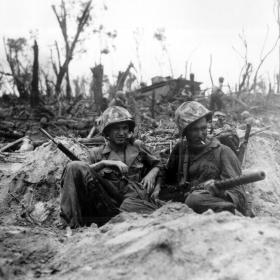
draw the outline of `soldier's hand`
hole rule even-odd
[[[156,178],[157,177],[153,175],[155,174],[149,173],[143,178],[143,180],[141,182],[146,189],[149,194],[153,191],[155,183]]]
[[[215,180],[213,179],[211,179],[203,183],[204,189],[205,189],[211,193],[213,195],[218,196],[220,195],[220,191],[215,185]]]
[[[127,174],[128,172],[128,166],[124,163],[122,161],[108,160],[104,160],[104,165],[107,167],[117,167],[119,171],[123,174]]]

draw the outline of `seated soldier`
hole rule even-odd
[[[165,170],[165,176],[167,183],[176,183],[177,178],[177,184],[186,186],[188,194],[185,203],[197,213],[201,213],[210,209],[216,212],[227,210],[233,213],[237,210],[243,214],[246,214],[247,204],[247,200],[244,188],[243,186],[232,187],[226,190],[220,190],[214,185],[214,180],[222,180],[241,175],[241,170],[240,163],[236,156],[230,148],[222,144],[214,138],[210,139],[207,136],[207,123],[212,119],[212,113],[201,104],[195,101],[182,103],[175,112],[175,120],[180,132],[182,139],[174,148],[171,154]]]
[[[101,117],[101,131],[106,140],[106,144],[100,147],[93,148],[90,153],[91,157],[91,163],[77,161],[73,161],[68,164],[65,169],[62,178],[61,215],[62,221],[66,227],[66,224],[73,228],[90,224],[94,222],[100,225],[106,222],[120,211],[129,211],[145,213],[149,213],[158,208],[158,205],[155,199],[159,191],[155,189],[155,184],[160,166],[160,161],[147,150],[141,141],[137,140],[133,142],[131,136],[135,126],[135,122],[130,114],[125,108],[114,106],[105,110]],[[96,172],[104,178],[102,182],[96,177]]]

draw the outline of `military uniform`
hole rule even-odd
[[[183,153],[182,175],[189,184],[187,189],[189,190],[210,179],[221,180],[235,177],[241,175],[241,171],[240,164],[238,159],[230,148],[220,143],[215,139],[213,139],[199,154],[194,154],[189,151],[185,145]],[[196,190],[190,193],[185,201],[188,206],[198,213],[202,213],[208,209],[212,209],[217,212],[225,210],[233,212],[235,208],[245,215],[247,204],[245,191],[243,186],[239,186],[227,190],[222,193],[220,197],[215,196],[211,194],[206,190]],[[179,162],[180,142],[174,148],[171,154],[167,165],[165,175],[168,183],[176,183],[176,180],[180,171],[178,166]]]
[[[143,178],[151,168],[160,166],[160,161],[147,150],[141,141],[137,140],[135,143],[127,145],[124,153],[125,162],[129,167],[127,176],[124,178],[117,171],[110,168],[104,168],[99,172],[102,177],[112,183],[119,194],[121,200],[118,200],[109,193],[105,191],[102,195],[96,189],[96,183],[92,174],[88,163],[75,161],[71,162],[67,165],[62,177],[62,188],[61,215],[72,227],[76,227],[94,222],[103,224],[120,211],[112,211],[106,208],[106,200],[109,200],[113,207],[117,210],[131,212],[149,213],[161,206],[150,200],[150,196],[140,183]],[[111,149],[109,143],[103,146],[94,148],[90,151],[90,160],[92,164],[103,160],[120,160],[119,156]]]
[[[61,212],[61,217],[66,223],[72,227],[76,227],[90,224],[94,222],[100,225],[105,223],[112,217],[121,211],[149,213],[158,208],[161,205],[152,200],[144,187],[140,183],[146,174],[154,167],[160,167],[160,161],[147,150],[142,142],[138,140],[133,142],[128,140],[124,148],[124,153],[122,158],[110,147],[110,140],[105,145],[94,148],[90,151],[90,163],[75,161],[69,163],[64,170],[62,177]],[[114,106],[105,110],[101,117],[101,131],[106,138],[106,133],[112,125],[124,122],[129,125],[129,130],[133,131],[135,123],[129,112],[121,107]],[[91,170],[90,165],[104,160],[123,161],[128,167],[128,173],[125,177],[121,175],[119,171],[111,167],[105,167],[98,172],[103,180],[99,180],[95,170]]]
[[[211,139],[207,138],[207,132],[194,137],[206,137],[199,145],[192,144],[192,137],[188,133],[188,129],[198,121],[205,118],[207,122],[211,120],[211,112],[201,104],[195,101],[187,102],[180,105],[175,112],[175,120],[182,138],[180,143],[175,146],[171,154],[165,170],[165,178],[168,183],[186,184],[189,192],[185,202],[188,206],[198,213],[211,209],[217,212],[225,210],[235,213],[235,208],[245,215],[247,207],[247,201],[245,192],[243,186],[234,187],[224,191],[217,190],[214,192],[205,187],[204,183],[210,180],[223,180],[241,175],[241,169],[239,160],[234,153],[229,147],[222,144],[214,138]],[[185,136],[187,141],[183,140]]]

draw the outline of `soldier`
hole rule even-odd
[[[127,102],[124,91],[118,90],[115,95],[113,99],[110,101],[108,106],[110,107],[113,106],[120,106],[124,108],[126,108]]]
[[[122,211],[149,213],[156,209],[160,206],[156,199],[159,192],[159,185],[155,189],[156,180],[160,167],[160,161],[147,150],[141,141],[137,140],[133,141],[132,135],[135,126],[135,122],[130,114],[125,108],[114,106],[105,110],[101,117],[101,131],[106,140],[106,144],[102,146],[93,148],[90,152],[90,164],[78,161],[72,161],[66,167],[62,177],[61,214],[62,221],[65,225],[69,225],[73,228],[85,225],[89,225],[93,222],[100,224],[104,224],[113,216]],[[98,172],[106,182],[106,185],[99,182],[93,173]],[[108,183],[112,189],[108,190]]]
[[[210,110],[215,111],[215,110],[220,111],[223,109],[224,105],[222,99],[222,98],[224,94],[223,90],[222,90],[224,79],[223,77],[219,77],[219,86],[217,86],[213,87],[212,92],[210,98]]]
[[[247,202],[245,191],[243,186],[234,187],[226,190],[220,190],[215,187],[214,180],[221,180],[241,175],[241,169],[239,161],[236,156],[230,148],[222,144],[214,138],[210,139],[207,136],[207,123],[212,119],[212,113],[201,104],[195,101],[182,103],[175,112],[175,120],[180,132],[182,139],[174,148],[171,154],[165,170],[165,176],[168,183],[176,183],[182,186],[186,186],[188,193],[185,203],[197,213],[201,213],[209,209],[211,209],[216,212],[227,210],[233,213],[237,210],[243,214],[246,214]]]

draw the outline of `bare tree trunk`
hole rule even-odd
[[[254,75],[253,82],[252,87],[251,85],[250,91],[254,91],[256,88],[257,83],[258,73],[262,65],[266,59],[273,51],[277,45],[279,41],[280,37],[278,35],[277,39],[269,51],[262,57],[256,70]]]
[[[193,98],[195,94],[195,90],[194,77],[195,79],[194,73],[190,73],[190,83],[191,81],[190,89],[192,96]]]
[[[242,77],[242,80],[238,87],[238,91],[241,92],[241,90],[242,90],[244,86],[246,81],[250,74],[250,70],[252,69],[252,64],[250,63],[248,63],[246,67],[245,72]]]
[[[124,72],[119,71],[118,78],[117,77],[117,82],[116,91],[119,90],[123,90],[124,85],[125,81],[129,74],[129,72],[132,66],[133,68],[134,66],[132,62],[131,61],[127,68]]]
[[[30,103],[31,107],[36,107],[39,103],[39,58],[38,60],[39,52],[38,45],[36,40],[35,39],[33,48],[34,54],[33,69],[33,73],[31,85],[31,90]]]
[[[67,67],[66,76],[66,97],[69,101],[70,100],[72,96],[72,92],[71,87],[69,75],[69,67]]]
[[[96,105],[96,110],[97,108],[98,113],[101,113],[101,109],[103,94],[102,94],[103,76],[103,65],[99,64],[92,68],[91,69],[93,76],[93,82],[92,84],[94,97],[94,101]]]
[[[210,56],[209,72],[209,74],[212,86],[213,88],[214,84],[212,74],[212,53]]]
[[[276,75],[277,79],[277,93],[279,93],[280,91],[280,44],[279,44],[278,48],[279,59],[278,64],[279,62],[278,68],[279,66],[278,71],[278,75]],[[280,0],[277,0],[277,16],[278,32],[278,37],[280,37]]]
[[[11,76],[12,76],[14,81],[14,85],[16,86],[18,92],[21,99],[26,100],[28,99],[29,95],[28,89],[27,89],[23,80],[21,77],[21,73],[20,72],[18,56],[16,54],[16,61],[13,60],[11,47],[7,44],[4,38],[3,37],[3,41],[6,57],[7,61],[9,65],[11,72]],[[8,51],[7,49],[8,46]]]
[[[80,36],[86,25],[90,20],[91,0],[88,1],[85,6],[79,17],[77,17],[78,21],[76,32],[71,43],[68,36],[67,27],[67,13],[65,4],[64,0],[61,0],[61,14],[58,13],[55,6],[53,4],[52,8],[54,12],[60,27],[64,40],[66,48],[66,54],[65,59],[63,63],[59,68],[55,89],[57,97],[60,93],[64,76],[68,74],[67,73],[69,64],[72,59],[76,45]]]

